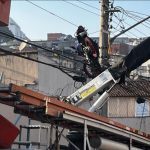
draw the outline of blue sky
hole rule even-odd
[[[89,33],[97,32],[95,34],[91,34],[91,36],[99,36],[99,32],[100,28],[100,18],[98,14],[100,13],[100,10],[97,10],[100,8],[100,4],[98,0],[96,1],[89,0],[87,1],[81,1],[91,6],[96,7],[94,8],[90,7],[80,2],[76,1],[71,1],[65,2],[60,0],[58,1],[54,0],[44,1],[40,0],[36,1],[32,1],[32,2],[41,7],[49,11],[54,14],[53,15],[49,13],[40,9],[37,7],[26,1],[20,0],[21,1],[12,0],[11,4],[11,8],[10,15],[18,24],[21,28],[22,30],[30,39],[35,40],[43,40],[47,38],[47,33],[61,32],[61,33],[74,35],[78,25],[82,25],[85,26]],[[119,6],[126,10],[129,10],[138,12],[144,14],[150,15],[150,1],[145,1],[141,0],[131,1],[133,0],[123,1],[124,0],[118,1],[117,0],[114,2],[114,6]],[[149,27],[146,27],[142,25],[141,25],[137,27],[137,30],[131,30],[132,34],[130,33],[126,33],[125,37],[126,36],[136,37],[149,36],[150,32],[150,22],[149,22],[145,25]],[[126,24],[123,25],[126,27],[135,23],[135,21],[124,15],[122,16],[121,14],[117,14],[119,18],[123,18],[126,23]],[[120,23],[118,27],[117,26],[119,22],[117,21],[114,16],[113,21],[116,21],[112,25],[119,30],[119,29],[121,25]],[[92,12],[89,12],[84,10],[72,5],[72,4],[77,5],[86,9]],[[72,24],[69,23],[55,16],[54,15],[58,15],[58,16],[63,18],[72,23]],[[141,15],[139,16],[143,17],[147,16]],[[119,32],[111,34],[114,35]],[[142,33],[138,32],[141,31]],[[95,13],[90,13],[93,12]]]

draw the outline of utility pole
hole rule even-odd
[[[109,18],[109,0],[101,0],[101,13],[100,22],[101,20],[100,27],[99,43],[99,48],[100,46],[99,51],[100,55],[99,57],[99,61],[102,66],[108,66],[108,58],[109,60],[108,51],[108,40],[109,34],[108,30],[109,26],[108,24]]]

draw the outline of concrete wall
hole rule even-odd
[[[9,55],[7,56],[0,56],[0,73],[3,73],[2,83],[9,84],[9,83],[13,83],[19,85],[30,84],[37,80],[38,76],[38,64],[34,62],[28,60],[13,56],[9,56]],[[14,113],[14,109],[11,107],[6,105],[0,104],[0,114],[14,124],[16,122],[20,115]],[[19,129],[20,125],[28,125],[29,118],[22,116],[21,117],[17,124],[16,125]],[[32,131],[31,132],[31,140],[33,141],[37,141],[38,139],[38,131],[36,130]],[[45,126],[51,126],[48,124],[43,124],[39,122],[31,120],[31,124],[41,125],[41,124]],[[23,132],[22,140],[25,141],[26,141],[26,129],[24,129]],[[46,139],[44,133],[43,133],[41,137],[42,140],[40,140],[44,143]],[[19,139],[19,137],[17,137],[16,141],[20,140]],[[14,145],[12,146],[17,148],[17,145]],[[33,55],[32,57],[38,57]]]
[[[30,84],[38,78],[38,81],[39,85],[35,89],[41,91],[39,92],[44,93],[50,95],[61,95],[66,96],[71,94],[76,90],[74,87],[74,81],[69,77],[63,73],[59,70],[46,65],[38,64],[34,62],[24,59],[18,57],[10,56],[1,56],[0,59],[0,72],[4,72],[4,77],[2,81],[4,83],[9,84],[10,82],[19,85]],[[0,105],[0,114],[2,115],[13,123],[15,123],[18,118],[19,118],[19,114],[15,114],[13,108],[9,106],[1,104]],[[21,118],[17,124],[18,129],[20,125],[28,125],[29,121],[28,117],[21,116]],[[31,141],[37,141],[38,139],[38,131],[34,129],[31,133]],[[39,60],[50,63],[52,61],[48,58],[43,56],[39,56]],[[50,126],[50,124],[45,124],[35,121],[31,120],[31,124],[39,125]],[[24,128],[23,133],[22,140],[26,142],[26,131]],[[43,143],[44,143],[46,139],[45,138],[44,132],[43,130],[41,138]],[[67,142],[63,137],[60,142],[60,144],[67,144]],[[55,138],[55,131],[54,129],[53,138],[53,142]],[[64,134],[68,133],[65,129]],[[18,138],[20,137],[17,137],[16,141],[20,140]],[[16,145],[13,145],[13,148],[16,148]],[[44,147],[41,149],[45,149]],[[21,147],[24,148],[24,146]]]
[[[67,96],[71,94],[76,90],[74,86],[74,81],[68,76],[59,70],[55,68],[41,64],[39,64],[38,72],[39,76],[39,91],[43,92],[44,93],[50,95],[52,95],[57,96],[55,95]],[[41,60],[48,63],[51,63],[51,61],[50,59],[45,57],[41,55],[39,55],[39,60]]]
[[[31,61],[21,58],[13,56],[9,56],[9,55],[7,56],[0,56],[0,73],[2,73],[4,74],[2,82],[6,84],[13,83],[19,85],[29,84],[33,83],[33,81],[37,80],[38,76],[38,70],[37,72],[38,67],[37,63],[32,61]]]
[[[135,117],[137,118],[133,117],[128,118],[124,117],[120,117],[122,118],[118,117],[116,118],[111,118],[114,120],[121,123],[133,128],[135,128],[146,133],[150,134],[150,117],[146,117],[140,118],[142,117]]]

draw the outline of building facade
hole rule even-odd
[[[117,85],[111,90],[109,99],[106,108],[105,106],[106,112],[106,116],[122,123],[134,128],[136,128],[140,130],[145,132],[150,133],[150,129],[148,123],[149,125],[150,119],[150,100],[149,102],[150,96],[150,82],[146,80],[141,80],[133,81],[129,80],[131,81],[127,81],[126,84]]]
[[[32,84],[37,80],[38,76],[38,67],[37,63],[36,63],[32,61],[14,56],[10,55],[5,55],[7,56],[0,56],[0,72],[2,76],[1,82],[5,84],[13,83],[19,85]]]

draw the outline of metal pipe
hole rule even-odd
[[[87,132],[86,119],[84,122],[84,150],[86,150],[86,144]]]
[[[109,95],[106,90],[99,98],[92,106],[88,111],[91,112],[93,112],[98,108],[103,105],[109,96]]]
[[[57,129],[57,128],[53,126],[54,129],[58,131],[58,133],[60,133],[62,137],[66,139],[76,150],[81,150],[70,140],[62,133],[58,130]]]
[[[105,103],[107,102],[109,96],[108,92],[109,94],[109,90],[110,92],[112,88],[116,85],[117,81],[117,79],[114,84],[110,87],[110,89],[104,92],[98,99],[99,100],[95,100],[97,101],[90,107],[88,111],[90,112],[94,112],[97,108],[98,109],[102,108]]]
[[[93,139],[93,136],[90,140],[90,143],[92,147],[97,149],[104,150],[111,150],[109,149],[114,150],[129,150],[129,146],[125,144],[114,141],[107,139],[105,139],[97,136],[95,137]],[[132,150],[142,150],[142,149],[134,147],[132,147]]]
[[[31,118],[29,118],[28,121],[27,134],[26,141],[30,141],[30,128],[31,122]],[[27,147],[25,148],[30,148],[30,144],[25,146]]]

